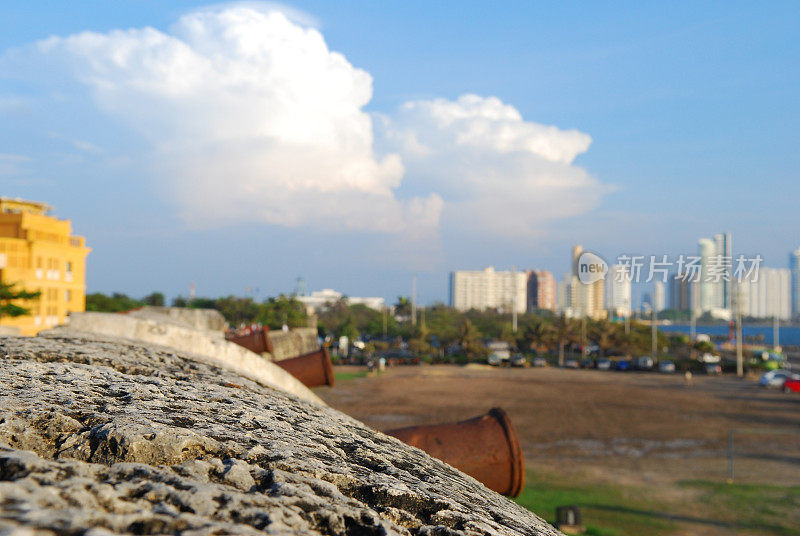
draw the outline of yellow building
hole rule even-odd
[[[85,311],[85,262],[90,249],[85,246],[85,237],[71,236],[71,221],[58,219],[50,215],[50,207],[42,203],[0,197],[0,279],[4,284],[16,283],[15,290],[41,291],[39,299],[18,304],[31,310],[31,315],[0,318],[0,325],[19,328],[21,335],[35,335],[39,331],[63,323],[69,312]]]

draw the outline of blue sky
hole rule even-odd
[[[355,159],[386,166],[369,177],[370,185],[332,200],[339,210],[317,218],[321,207],[300,197],[286,197],[306,226],[275,207],[265,216],[257,203],[235,201],[247,215],[204,217],[215,197],[192,204],[179,200],[205,166],[186,162],[218,141],[197,137],[197,145],[166,161],[154,149],[176,142],[157,137],[166,128],[182,134],[206,120],[215,129],[219,117],[202,115],[191,124],[191,110],[146,117],[149,107],[168,104],[130,89],[103,96],[86,79],[87,67],[99,52],[59,42],[56,55],[31,52],[32,44],[47,37],[150,27],[170,36],[178,19],[209,4],[194,2],[0,2],[0,155],[2,194],[48,201],[95,248],[89,259],[89,291],[186,293],[192,280],[203,295],[242,294],[246,287],[257,288],[261,297],[291,290],[300,275],[311,289],[333,287],[354,295],[407,295],[412,274],[418,274],[422,301],[446,300],[447,271],[488,266],[551,269],[559,276],[569,268],[570,247],[576,242],[612,258],[621,253],[666,254],[693,253],[698,238],[725,230],[733,233],[735,252],[761,253],[768,265],[785,268],[789,251],[800,245],[798,130],[799,126],[800,7],[797,3],[679,2],[498,3],[468,2],[293,2],[285,5],[307,15],[289,16],[298,27],[316,26],[330,51],[340,52],[351,66],[372,76],[372,95],[360,110],[373,121],[375,145],[360,149]],[[491,127],[468,153],[452,141],[478,123],[464,123],[456,133],[430,122],[444,109],[463,112],[465,93],[495,99],[519,113],[524,124],[555,126],[567,157],[518,155],[495,146]],[[538,186],[525,183],[523,195],[515,196],[516,186],[495,195],[507,176],[524,182],[526,172],[579,181],[570,189],[538,196]],[[423,158],[393,142],[413,132],[436,154]],[[255,198],[269,197],[278,183],[252,184]],[[486,182],[462,188],[459,176],[472,170]],[[564,138],[573,130],[592,138],[588,149]],[[435,222],[417,227],[416,199]],[[400,154],[402,173],[380,159],[384,153]],[[499,107],[483,99],[480,113],[495,114]],[[479,206],[483,196],[490,196],[491,211]],[[410,112],[401,111],[406,103],[423,103]],[[346,163],[324,161],[329,170]],[[279,161],[292,176],[292,162]],[[173,184],[180,172],[191,176]],[[530,141],[525,129],[518,143]]]

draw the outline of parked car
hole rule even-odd
[[[640,356],[635,361],[635,368],[638,370],[652,370],[654,364],[654,360],[649,356]]]
[[[794,375],[786,379],[783,385],[783,391],[787,393],[796,392],[800,393],[800,376]]]
[[[539,356],[532,358],[532,365],[535,367],[544,367],[548,366],[548,364],[547,360],[543,357]]]
[[[719,375],[722,373],[722,369],[721,365],[712,363],[709,363],[704,366],[706,374],[711,375]]]
[[[784,370],[773,370],[763,373],[759,380],[759,385],[768,388],[782,388],[786,380],[792,377],[793,375],[790,371]]]
[[[489,355],[487,359],[488,364],[498,366],[509,363],[511,355],[509,342],[504,341],[492,341],[487,344]]]
[[[575,359],[567,359],[564,364],[565,368],[577,369],[580,367],[579,362]]]
[[[673,373],[676,371],[675,362],[668,360],[663,360],[659,362],[658,367],[659,372],[664,373]]]
[[[581,367],[587,369],[595,368],[595,361],[592,359],[585,359],[581,361]]]
[[[526,367],[528,364],[527,358],[521,354],[513,354],[510,360],[511,367]]]
[[[610,370],[612,365],[611,361],[610,361],[606,359],[602,359],[597,362],[597,369],[600,370]]]
[[[627,371],[631,370],[631,362],[628,360],[621,360],[616,362],[616,364],[615,369],[619,371]]]

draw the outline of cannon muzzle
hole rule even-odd
[[[499,408],[494,408],[484,415],[455,423],[415,426],[387,431],[386,433],[412,446],[416,447],[473,477],[489,488],[504,495],[515,497],[519,495],[524,485],[524,460],[515,428],[505,411]]]
[[[334,374],[331,360],[327,349],[323,347],[316,351],[293,358],[276,361],[274,363],[288,372],[308,387],[312,387],[324,385],[334,386]]]

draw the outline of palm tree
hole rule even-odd
[[[400,296],[395,306],[394,314],[398,317],[410,317],[412,310],[412,304],[409,298],[404,296]]]
[[[571,319],[568,319],[563,312],[558,318],[554,324],[553,339],[557,342],[558,348],[558,362],[560,367],[563,367],[564,363],[564,345],[573,340],[576,332],[575,325]]]
[[[649,351],[650,345],[650,337],[649,328],[644,328],[640,325],[636,324],[631,325],[630,333],[625,333],[624,324],[618,324],[615,335],[614,334],[615,344],[627,357],[631,357],[634,353],[645,352]]]
[[[469,319],[466,319],[461,326],[461,328],[458,339],[458,343],[466,355],[468,359],[472,359],[480,354],[480,333],[477,328],[473,325]]]
[[[607,350],[613,346],[616,332],[615,325],[605,319],[599,319],[590,326],[590,335],[599,348],[600,348],[602,357],[605,357]]]
[[[624,324],[615,324],[614,341],[614,346],[623,354],[621,355],[629,356],[633,347],[631,334],[625,332],[625,328]]]
[[[502,341],[508,342],[511,347],[516,348],[517,346],[517,341],[515,335],[512,330],[512,325],[504,323],[502,326],[500,335],[499,339]]]
[[[532,323],[526,326],[523,332],[521,340],[521,346],[529,350],[536,350],[537,347],[548,345],[552,339],[553,326],[539,318]]]

